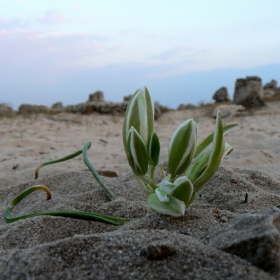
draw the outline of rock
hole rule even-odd
[[[174,245],[173,247],[171,243],[170,245],[164,244],[157,244],[153,245],[148,245],[148,246],[141,249],[140,254],[141,256],[145,256],[150,260],[155,260],[153,259],[159,260],[164,258],[170,256],[175,253],[175,250]]]
[[[63,105],[62,102],[56,102],[58,103],[54,103],[51,107],[53,109],[58,110],[62,110],[63,109]]]
[[[129,102],[132,96],[132,94],[129,95],[125,96],[124,95],[123,100],[125,102]]]
[[[209,245],[218,249],[238,256],[246,260],[262,269],[271,273],[279,280],[280,274],[280,234],[279,230],[280,218],[280,210],[275,207],[256,212],[255,214],[243,214],[238,216],[232,220],[226,225],[216,230],[214,228],[210,233]]]
[[[277,81],[272,79],[271,82],[265,84],[263,88],[264,92],[265,97],[266,96],[269,96],[274,95],[277,90]]]
[[[244,111],[245,109],[245,107],[241,105],[236,105],[232,104],[230,105],[220,105],[215,108],[212,113],[212,117],[214,117],[215,119],[218,110],[219,110],[222,118],[224,118],[228,117],[233,116],[238,112]]]
[[[188,103],[189,104],[180,104],[177,109],[177,110],[181,110],[192,109],[196,108],[196,106],[192,104]]]
[[[264,90],[269,89],[275,90],[277,87],[277,81],[273,79],[272,78],[271,82],[265,84],[263,88]]]
[[[154,119],[156,120],[160,117],[161,113],[161,109],[160,105],[154,104]]]
[[[0,104],[0,117],[7,117],[9,118],[16,117],[17,114],[16,113],[11,107],[6,105],[7,104]]]
[[[81,104],[74,105],[70,105],[65,108],[65,111],[71,113],[90,114],[95,112],[98,113],[103,114],[120,115],[124,115],[127,105],[127,103],[120,103],[106,102],[94,101],[96,102],[79,103]]]
[[[104,97],[104,93],[101,91],[96,91],[96,92],[89,95],[88,103],[89,102],[94,102],[96,101],[103,102],[105,101]]]
[[[37,105],[23,104],[19,106],[18,113],[24,115],[33,114],[37,114],[41,113],[45,114],[50,113],[50,108],[46,107],[48,106],[41,105]]]
[[[230,101],[230,98],[226,87],[221,87],[220,89],[215,92],[212,98],[213,99],[217,102],[225,102]]]
[[[250,77],[246,77],[246,79],[240,78],[242,79],[237,79],[235,83],[235,88],[233,100],[233,103],[238,105],[242,105],[245,107],[251,107],[264,106],[263,96],[264,98],[262,83],[261,78],[260,78],[256,76],[252,76]]]
[[[119,175],[120,177],[119,172],[112,170],[98,170],[96,171],[100,174],[99,175],[106,177],[110,177],[112,178],[115,177],[119,177]]]

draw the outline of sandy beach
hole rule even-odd
[[[239,123],[238,127],[229,132],[224,139],[233,146],[233,152],[224,159],[218,171],[202,190],[200,195],[182,218],[173,218],[157,214],[146,208],[144,195],[132,175],[124,153],[121,134],[123,117],[97,114],[87,115],[69,114],[20,116],[0,119],[0,206],[2,213],[12,198],[28,187],[40,183],[48,185],[53,193],[53,200],[47,202],[43,193],[31,195],[15,208],[14,215],[40,211],[65,209],[91,211],[129,218],[131,221],[117,227],[101,223],[58,217],[38,217],[8,224],[0,217],[0,257],[0,275],[6,279],[24,279],[23,275],[40,279],[46,279],[51,275],[56,279],[70,279],[69,275],[86,279],[141,279],[178,279],[184,275],[189,279],[279,279],[279,265],[271,272],[236,254],[227,253],[214,246],[210,246],[212,237],[217,236],[218,228],[224,227],[240,215],[263,209],[270,208],[280,203],[280,101],[267,102],[265,107],[247,110],[223,120],[224,124]],[[164,114],[154,123],[161,142],[161,161],[166,161],[169,141],[176,128],[188,118],[194,118],[198,126],[198,137],[200,141],[213,131],[215,120],[211,116],[214,105],[179,111],[171,111]],[[36,166],[43,162],[62,157],[81,149],[87,140],[93,141],[88,153],[89,159],[98,171],[115,171],[120,176],[116,178],[104,177],[107,184],[118,196],[116,201],[109,202],[83,162],[81,156],[65,162],[43,167],[38,180],[34,182],[34,173]],[[144,246],[157,243],[157,240],[166,241],[176,251],[161,260],[149,261]],[[213,255],[220,264],[216,277],[211,270],[213,263],[205,261],[205,265],[191,264],[198,251],[209,261]],[[94,244],[100,257],[93,257],[95,251],[84,244]],[[248,203],[243,203],[246,192],[248,196]],[[187,254],[189,250],[190,262],[185,262]],[[156,278],[157,273],[162,273],[165,277]],[[234,274],[235,268],[240,272],[239,276]],[[174,269],[168,269],[168,265],[174,265]],[[131,235],[135,235],[135,241],[131,240]],[[28,258],[27,263],[21,260]]]

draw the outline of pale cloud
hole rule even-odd
[[[69,3],[68,6],[74,10],[80,10],[81,8],[81,6],[76,3]]]
[[[160,53],[151,57],[151,61],[164,62],[164,63],[169,62],[174,62],[174,63],[186,60],[187,59],[196,57],[202,53],[207,51],[207,49],[201,49],[197,47],[183,46],[178,46],[166,50],[166,51]]]
[[[116,54],[121,48],[121,46],[112,46],[106,43],[109,39],[108,37],[100,35],[84,34],[63,34],[57,33],[47,34],[39,32],[17,31],[7,31],[2,30],[0,33],[0,64],[0,68],[5,67],[5,64],[15,68],[22,67],[27,67],[32,64],[35,67],[44,67],[61,70],[66,69],[69,67],[73,68],[78,67],[96,67],[104,65],[107,63],[106,57],[114,55],[118,57]]]
[[[4,30],[22,29],[28,27],[30,24],[31,23],[30,20],[23,19],[19,18],[9,18],[1,17],[0,15],[0,30],[3,29],[1,30],[6,29]]]
[[[54,24],[58,24],[62,22],[67,20],[67,19],[66,15],[62,13],[58,10],[48,10],[50,11],[46,11],[45,13],[38,17],[38,19],[37,19],[40,24],[49,24],[53,25]]]

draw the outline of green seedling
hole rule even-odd
[[[217,112],[215,128],[214,132],[204,139],[201,143],[197,144],[197,125],[193,119],[187,120],[180,125],[174,133],[170,141],[168,153],[168,168],[169,174],[158,185],[154,181],[154,171],[159,162],[160,150],[160,143],[157,134],[154,130],[154,113],[153,104],[149,93],[146,87],[136,91],[129,102],[126,112],[123,127],[123,142],[128,161],[135,175],[137,180],[147,193],[147,205],[156,212],[173,216],[182,216],[193,201],[196,194],[203,186],[214,174],[219,166],[222,158],[232,152],[232,147],[224,141],[224,135],[238,124],[223,126],[221,117],[219,112]]]
[[[136,91],[129,102],[124,119],[122,135],[124,148],[128,161],[137,180],[147,194],[147,204],[150,208],[159,213],[177,217],[184,215],[185,211],[192,203],[196,194],[203,186],[215,173],[223,157],[232,152],[232,147],[224,141],[224,135],[238,124],[234,124],[223,126],[221,117],[219,112],[217,112],[215,128],[214,132],[197,145],[197,125],[193,119],[187,120],[180,125],[174,133],[170,141],[168,153],[169,157],[168,162],[168,169],[169,173],[166,177],[161,167],[164,177],[160,183],[155,183],[154,178],[154,174],[155,170],[159,164],[160,152],[160,143],[159,138],[154,129],[154,108],[152,100],[147,88],[145,87]],[[116,225],[129,220],[95,213],[65,211],[37,213],[16,217],[11,217],[11,212],[14,206],[18,204],[21,200],[34,191],[39,190],[44,190],[47,194],[47,199],[51,199],[51,194],[49,189],[44,186],[40,185],[28,189],[13,199],[4,212],[4,217],[7,223],[27,218],[37,216],[48,215],[69,217],[81,219],[90,219]],[[42,163],[35,169],[35,180],[38,176],[39,170],[44,166],[68,160],[82,154],[84,162],[87,166],[99,184],[104,190],[110,200],[115,199],[115,196],[106,185],[98,173],[88,159],[87,152],[91,145],[89,140],[85,145],[83,149],[76,152],[63,158]]]

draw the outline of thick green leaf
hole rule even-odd
[[[196,147],[197,135],[197,126],[193,119],[190,119],[181,124],[174,133],[170,141],[169,150],[169,154],[168,167],[169,171],[172,176],[180,175],[185,172],[188,167],[192,162]]]
[[[167,202],[169,201],[169,197],[168,197],[166,192],[160,188],[156,188],[155,192],[158,198],[161,202]]]
[[[216,122],[216,126],[213,139],[212,149],[211,149],[208,161],[207,166],[202,173],[195,181],[193,184],[195,192],[199,191],[206,182],[213,176],[217,169],[221,161],[224,152],[225,142],[223,136],[223,128],[222,121],[219,110],[217,113]]]
[[[200,176],[207,166],[209,160],[209,156],[211,151],[209,151],[204,154],[194,163],[187,169],[186,174],[186,175],[192,183]],[[222,159],[227,155],[231,153],[233,149],[232,148],[228,143],[225,143],[224,151],[223,154]]]
[[[158,136],[156,132],[153,132],[150,139],[148,149],[149,155],[152,161],[152,165],[155,166],[157,166],[159,161],[160,151],[160,144]]]
[[[212,133],[208,136],[202,141],[198,144],[196,150],[194,158],[194,162],[195,161],[209,148],[212,144],[214,133]],[[223,127],[223,133],[224,135],[228,133],[231,129],[239,125],[237,124],[231,124]]]
[[[193,186],[189,179],[185,176],[178,178],[174,183],[175,186],[172,191],[170,195],[171,195],[176,198],[185,202],[185,204],[187,204],[191,197],[193,192]]]
[[[204,154],[187,169],[186,174],[186,175],[192,183],[200,176],[206,167],[208,163],[209,159],[210,151],[209,151]]]
[[[149,161],[149,156],[144,142],[139,134],[134,128],[133,125],[129,131],[129,138],[128,136],[129,142],[129,163],[130,163],[133,170],[136,175],[144,175],[147,173]]]
[[[193,192],[193,186],[189,179],[185,176],[176,179],[174,183],[170,183],[166,182],[165,184],[160,184],[160,188],[166,193],[180,200],[185,202],[185,204],[187,204],[191,197]]]
[[[128,133],[132,125],[140,135],[144,142],[147,148],[151,135],[154,130],[154,107],[149,93],[146,87],[142,89],[138,89],[131,98],[127,107],[124,120],[123,127],[123,142],[125,151],[128,157],[129,150],[128,145]]]
[[[147,204],[150,208],[159,213],[176,217],[183,216],[185,212],[185,203],[173,197],[168,195],[170,201],[166,202],[161,202],[158,198],[157,194],[153,193],[154,194],[149,195],[147,199]]]

